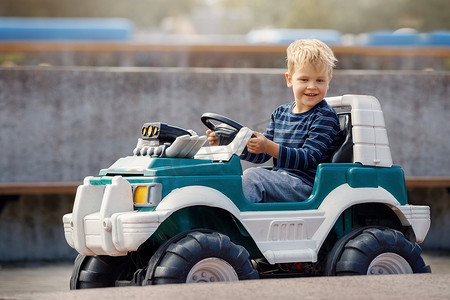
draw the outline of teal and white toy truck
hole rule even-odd
[[[265,278],[324,275],[397,274],[432,272],[421,257],[421,248],[417,245],[425,239],[430,225],[430,211],[428,206],[408,205],[404,175],[400,166],[393,165],[382,111],[377,98],[361,95],[346,95],[326,99],[339,115],[343,140],[342,146],[335,153],[332,162],[319,164],[311,197],[303,201],[288,203],[248,203],[242,193],[242,169],[239,157],[252,134],[251,130],[221,116],[210,114],[203,115],[202,120],[209,128],[213,128],[224,145],[205,147],[206,138],[191,131],[161,123],[145,123],[133,156],[121,158],[109,168],[101,170],[98,176],[87,177],[78,188],[72,213],[63,216],[65,235],[68,244],[79,252],[70,283],[71,289],[132,285],[225,281]]]

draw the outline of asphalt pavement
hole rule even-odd
[[[143,298],[160,299],[253,299],[257,298],[266,299],[371,299],[417,299],[421,298],[434,299],[450,299],[450,255],[424,254],[424,259],[432,268],[432,274],[373,276],[327,277],[277,279],[220,283],[190,284],[154,286],[144,287],[128,287],[73,291],[69,291],[69,282],[73,265],[69,263],[47,263],[20,265],[5,265],[0,267],[0,300],[7,299],[62,299],[66,300],[75,299],[139,299]]]

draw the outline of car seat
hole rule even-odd
[[[346,112],[338,114],[340,126],[340,140],[342,143],[337,149],[332,156],[332,163],[353,163],[353,148],[352,129],[351,116],[350,112]]]

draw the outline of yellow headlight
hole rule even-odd
[[[135,191],[134,196],[134,203],[137,204],[143,204],[147,203],[148,187],[146,186],[138,186]]]
[[[150,137],[153,135],[153,127],[151,126],[150,125],[147,129],[147,136]]]

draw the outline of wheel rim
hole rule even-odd
[[[235,281],[239,280],[236,272],[232,266],[227,262],[219,258],[208,258],[202,260],[195,264],[188,274],[186,279],[186,283],[208,282],[225,281]]]
[[[374,259],[373,259],[368,268],[367,275],[377,275],[398,274],[412,274],[413,272],[411,267],[407,261],[401,256],[397,254],[388,252],[390,253],[384,253],[379,255]]]

